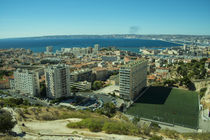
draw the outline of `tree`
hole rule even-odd
[[[110,102],[109,103],[105,103],[103,107],[104,108],[102,108],[97,111],[101,114],[105,115],[109,117],[113,117],[114,116],[116,112],[116,108],[114,104]]]
[[[2,109],[5,103],[3,102],[5,101],[0,101],[0,106]]]
[[[101,81],[94,81],[92,88],[95,90],[97,90],[103,87],[103,82]]]
[[[40,96],[42,97],[46,97],[46,86],[44,82],[43,82],[41,83],[40,84]]]
[[[14,121],[12,121],[12,117],[10,113],[9,112],[2,109],[0,111],[0,132],[6,133],[7,132],[8,132],[15,126],[16,122]]]

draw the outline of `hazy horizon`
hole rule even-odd
[[[30,38],[35,38],[48,37],[52,37],[59,36],[57,37],[62,36],[105,36],[120,35],[129,35],[133,36],[131,35],[142,36],[163,36],[161,35],[165,36],[163,35],[174,36],[172,35],[177,36],[210,36],[210,35],[204,35],[200,34],[196,35],[192,34],[186,35],[188,34],[68,34],[64,35],[66,34],[60,35],[56,35],[56,34],[54,35],[50,35],[34,36],[24,36],[16,37],[0,38],[1,39],[15,39]]]

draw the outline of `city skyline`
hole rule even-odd
[[[151,0],[147,1],[143,0],[140,1],[136,0],[129,1],[123,0],[117,0],[113,1],[109,0],[100,0],[100,2],[96,0],[90,0],[86,1],[82,0],[75,1],[69,0],[70,1],[64,0],[60,1],[56,0],[47,0],[43,1],[39,0],[34,1],[18,0],[20,1],[10,0],[9,1],[3,0],[0,3],[0,38],[26,37],[56,35],[93,35],[116,34],[174,34],[197,35],[210,35],[210,31],[209,27],[210,23],[210,18],[208,18],[210,11],[209,4],[210,6],[210,1],[206,0],[202,0],[198,1],[194,0],[174,1],[163,0],[159,1]]]

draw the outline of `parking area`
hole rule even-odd
[[[100,94],[101,93],[106,94],[110,94],[108,93],[112,94],[114,92],[119,91],[119,86],[110,85],[110,86],[105,87],[96,91],[92,91],[95,93],[99,93]]]

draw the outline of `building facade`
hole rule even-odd
[[[93,49],[93,53],[96,54],[98,54],[100,46],[99,48],[99,44],[95,44]]]
[[[70,96],[70,73],[69,66],[63,65],[51,65],[53,66],[48,66],[45,70],[46,93],[47,93],[46,96],[50,98],[54,99],[62,97],[66,97]]]
[[[20,91],[20,93],[29,94],[33,96],[39,96],[40,92],[40,89],[39,76],[38,72],[34,71],[30,71],[26,69],[17,69],[14,73],[14,80],[15,90]]]
[[[147,80],[147,61],[143,60],[140,60],[136,61],[132,61],[125,65],[121,66],[119,74],[120,84],[120,96],[125,99],[128,100],[133,100],[140,95],[141,90],[146,86]]]

